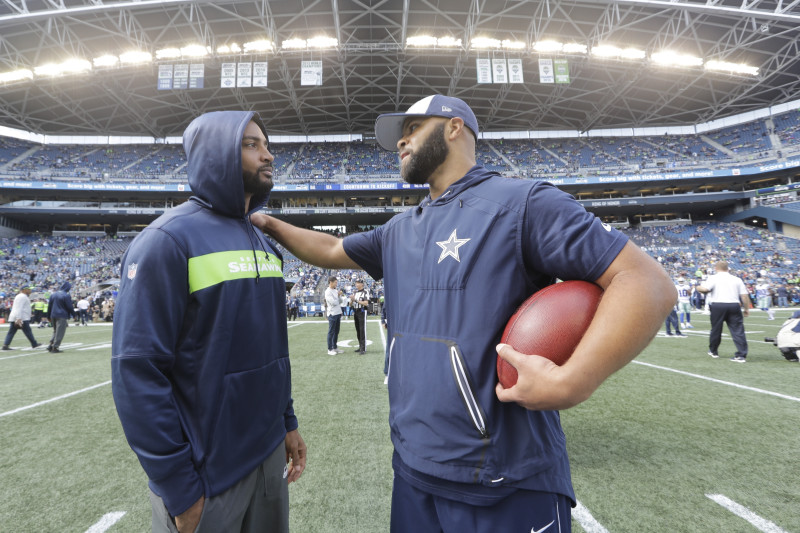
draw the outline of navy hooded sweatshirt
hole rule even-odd
[[[251,119],[267,134],[258,116],[251,112],[211,112],[193,120],[182,137],[188,161],[188,180],[195,197],[159,217],[133,241],[123,256],[112,343],[112,388],[118,414],[129,443],[149,477],[151,490],[161,497],[171,515],[181,514],[200,498],[219,495],[254,470],[284,441],[286,433],[298,427],[292,408],[282,255],[250,222],[248,215],[263,206],[268,197],[252,198],[246,214],[240,146],[245,128]]]
[[[71,317],[74,313],[74,309],[72,300],[69,294],[71,287],[71,283],[67,281],[62,284],[59,289],[51,295],[48,301],[48,306],[46,316],[54,319]]]

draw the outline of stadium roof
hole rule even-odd
[[[138,66],[95,68],[89,73],[53,78],[39,76],[0,85],[0,125],[46,135],[135,135],[161,138],[180,134],[192,118],[202,112],[221,109],[250,109],[260,112],[271,133],[308,135],[338,133],[371,134],[376,115],[405,109],[421,97],[438,92],[463,98],[473,106],[483,131],[540,130],[586,130],[606,128],[658,127],[701,123],[790,101],[800,95],[800,0],[425,0],[264,0],[260,1],[148,0],[0,0],[0,73],[78,57],[87,59],[139,49],[154,54],[157,50],[199,43],[215,51],[221,46],[269,38],[276,45],[275,50],[257,55],[223,56],[214,52],[201,60],[158,61]],[[604,59],[582,54],[534,53],[532,43],[550,39],[586,45],[590,49],[603,43],[646,50],[645,60]],[[708,72],[703,67],[671,68],[656,66],[651,55],[666,49],[710,60],[743,63],[760,69],[757,76]],[[221,88],[221,64],[239,61],[268,61],[268,87]],[[157,90],[159,64],[204,63],[204,88]],[[477,83],[476,59],[521,59],[524,83]],[[540,83],[539,58],[568,60],[569,83]],[[280,45],[287,39],[307,39],[323,34],[339,41],[333,50],[283,50]],[[487,37],[525,42],[523,51],[477,50],[469,45],[475,37]],[[458,48],[433,47],[414,49],[406,46],[407,38],[424,34],[462,40]],[[301,85],[301,61],[322,61],[322,86]]]

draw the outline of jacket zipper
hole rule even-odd
[[[473,392],[471,381],[466,371],[466,367],[461,354],[456,344],[450,344],[449,348],[450,362],[459,392],[466,406],[469,415],[475,427],[483,439],[488,439],[489,435],[486,426],[485,415]]]

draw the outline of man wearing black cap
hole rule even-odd
[[[355,351],[360,354],[365,354],[366,346],[366,320],[368,309],[370,295],[368,290],[364,286],[364,280],[359,278],[355,281],[356,285],[356,290],[350,297],[351,306],[354,311],[354,320],[359,346]]]
[[[375,279],[384,279],[390,343],[388,378],[394,475],[391,521],[392,532],[445,531],[570,531],[570,508],[575,502],[564,435],[557,412],[585,401],[606,378],[632,360],[653,338],[678,296],[663,268],[624,236],[589,213],[571,197],[545,181],[507,179],[476,164],[477,119],[465,101],[437,94],[413,104],[407,112],[382,115],[376,120],[376,139],[383,148],[399,152],[401,177],[411,183],[428,183],[430,194],[418,207],[405,211],[378,228],[339,239],[326,234],[297,228],[265,215],[254,215],[251,220],[304,261],[328,268],[363,268]],[[570,359],[561,367],[542,357],[520,354],[507,345],[498,345],[506,322],[527,296],[554,283],[556,279],[593,281],[605,291],[593,320]],[[518,369],[518,384],[508,389],[497,383],[496,364],[498,354]]]

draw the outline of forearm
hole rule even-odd
[[[358,265],[350,259],[344,251],[342,240],[329,234],[301,228],[291,225],[276,218],[260,214],[251,215],[252,222],[263,231],[269,235],[286,248],[299,259],[305,262],[325,268],[342,269],[348,268],[353,269],[360,269]]]

